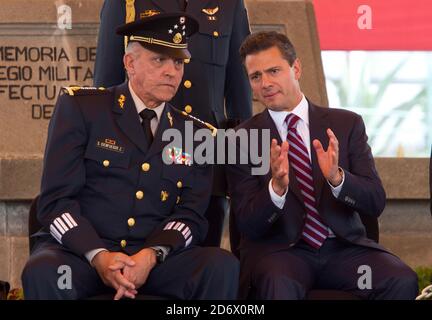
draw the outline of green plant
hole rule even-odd
[[[415,272],[417,273],[418,278],[419,292],[420,292],[426,287],[432,284],[432,268],[430,267],[420,266],[415,268]]]

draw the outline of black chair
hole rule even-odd
[[[31,236],[39,231],[42,227],[37,218],[37,204],[39,197],[38,195],[32,202],[30,207],[28,219],[29,241],[29,247],[30,253],[37,240],[37,238]],[[137,294],[135,300],[168,300],[168,298],[159,296],[151,295]],[[113,300],[115,294],[103,294],[87,298],[87,300]]]
[[[0,281],[0,300],[7,300],[7,298],[10,288],[10,284],[8,282],[4,281]]]

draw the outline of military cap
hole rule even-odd
[[[144,47],[148,49],[159,53],[163,53],[175,58],[181,58],[185,59],[191,57],[190,53],[187,48],[188,46],[187,42],[188,38],[198,30],[198,22],[191,16],[183,12],[181,13],[159,13],[122,25],[117,28],[117,34],[127,37],[128,42],[134,41],[138,42]]]

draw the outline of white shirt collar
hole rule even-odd
[[[275,123],[278,130],[283,127],[286,126],[285,121],[286,118],[288,114],[293,113],[298,116],[301,120],[303,120],[305,124],[309,127],[309,122],[308,103],[304,95],[302,93],[302,98],[300,102],[291,112],[287,111],[276,111],[268,109],[268,111],[270,115]]]
[[[148,108],[144,103],[136,94],[132,88],[132,87],[129,80],[128,85],[128,87],[131,94],[133,100],[135,104],[138,114],[142,111],[147,108],[152,110],[156,112],[157,117],[157,121],[159,122],[163,111],[165,106],[165,102],[163,102],[158,106],[154,108]]]

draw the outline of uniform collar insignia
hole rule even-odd
[[[173,120],[172,116],[170,112],[167,112],[167,116],[171,127],[173,126]]]
[[[122,110],[124,107],[124,103],[126,99],[126,97],[122,94],[121,94],[118,99],[119,106]]]
[[[203,12],[208,15],[213,15],[217,13],[219,9],[218,5],[217,7],[213,8],[206,8],[202,9],[202,13]]]

